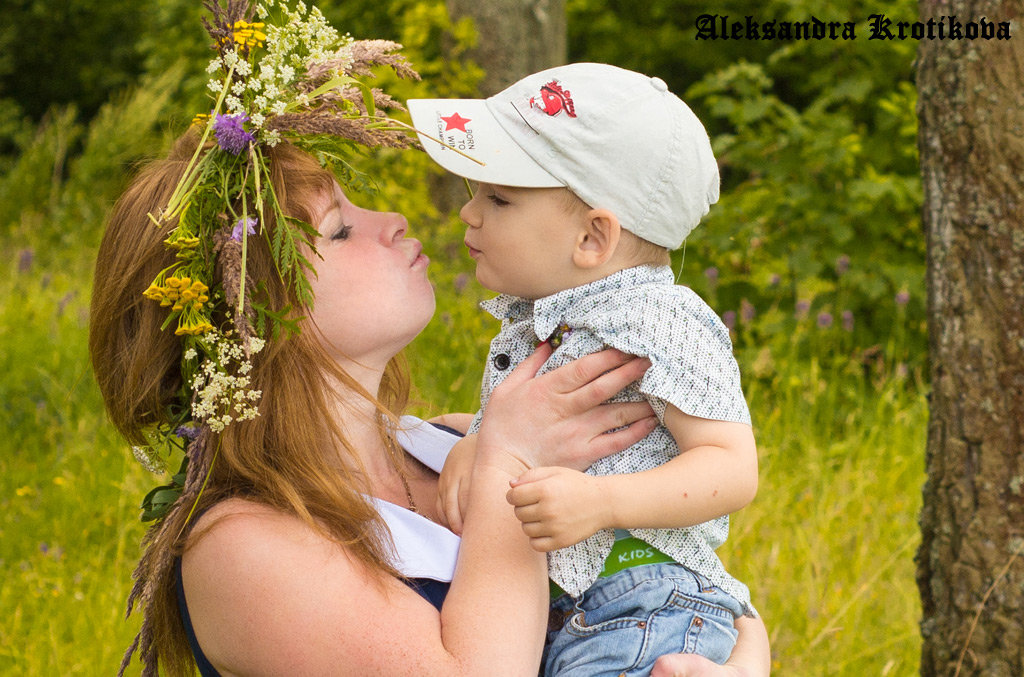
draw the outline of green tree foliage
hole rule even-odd
[[[915,363],[923,360],[925,341],[923,281],[924,245],[919,218],[921,198],[916,155],[915,93],[911,78],[915,42],[869,40],[868,17],[879,12],[897,19],[916,19],[916,6],[910,2],[811,3],[807,0],[778,0],[762,5],[746,2],[709,5],[677,0],[654,0],[634,8],[631,3],[570,0],[571,58],[607,61],[660,76],[692,106],[709,130],[723,174],[722,198],[687,244],[682,281],[698,289],[737,329],[741,349],[765,346],[774,337],[812,336],[797,329],[801,324],[854,335],[845,341],[850,351],[833,355],[839,361],[859,360],[876,367],[879,355]],[[759,21],[854,21],[855,40],[696,40],[696,17],[711,12],[741,21],[748,15]],[[804,357],[814,345],[807,339]]]
[[[59,3],[40,0],[4,0],[0,25],[0,98],[13,100],[24,114],[38,121],[51,106],[73,104],[88,118],[116,91],[132,84],[141,71],[138,47],[135,38],[146,20],[147,4],[131,0],[63,0]]]

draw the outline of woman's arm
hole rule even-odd
[[[542,457],[583,456],[607,445],[595,428],[608,430],[606,412],[592,413],[606,398],[640,375],[645,367],[623,356],[599,357],[569,371],[531,378],[546,357],[541,350],[496,390],[480,433],[463,541],[452,586],[441,613],[400,581],[370,570],[338,544],[295,517],[242,500],[225,501],[203,515],[183,559],[183,579],[195,631],[204,652],[223,675],[306,674],[525,675],[536,675],[547,617],[546,567],[543,556],[532,550],[504,496],[511,480]],[[595,443],[550,449],[544,426],[574,427]],[[630,433],[607,436],[628,445]],[[631,435],[647,434],[638,428]]]

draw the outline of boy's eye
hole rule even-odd
[[[506,206],[510,203],[506,200],[498,195],[494,193],[487,194],[487,199],[492,202],[495,206],[501,207]]]
[[[352,230],[352,226],[348,225],[343,225],[333,234],[332,234],[330,239],[333,241],[338,240],[347,240]]]

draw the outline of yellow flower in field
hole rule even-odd
[[[58,476],[53,478],[53,483],[58,486],[64,486],[67,484],[67,480],[63,476]]]
[[[29,496],[35,493],[31,486],[26,485],[18,488],[15,492],[17,496],[22,497]]]
[[[211,116],[208,114],[196,114],[192,121],[192,125],[204,125],[208,123]]]

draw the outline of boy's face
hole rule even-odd
[[[573,286],[575,268],[572,256],[577,236],[585,223],[586,209],[573,207],[570,194],[563,188],[517,188],[480,183],[473,198],[463,206],[459,215],[468,225],[465,242],[476,265],[476,277],[483,286],[491,290],[536,300]]]

